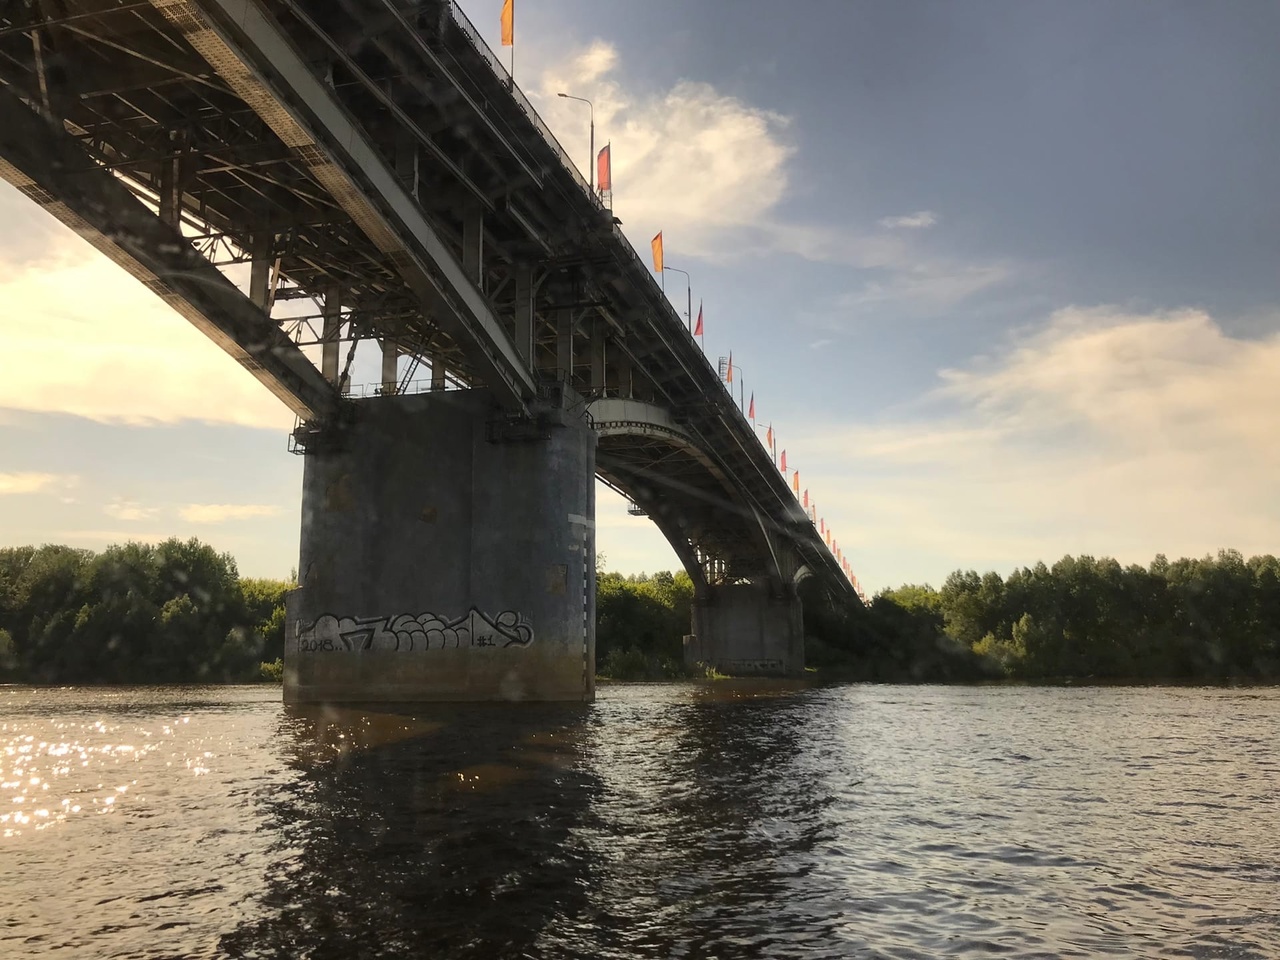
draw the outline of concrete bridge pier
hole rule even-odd
[[[753,582],[706,586],[704,595],[694,597],[692,617],[693,634],[685,638],[684,656],[686,664],[704,663],[725,674],[800,675],[804,669],[804,638],[802,604],[793,587],[780,594],[768,584]]]
[[[354,404],[353,420],[308,440],[305,456],[299,589],[288,597],[284,695],[287,702],[369,701],[588,700],[594,697],[595,551],[594,526],[595,435],[578,418],[553,408],[516,422],[502,418],[487,390],[468,390],[373,398]]]

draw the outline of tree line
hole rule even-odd
[[[1237,551],[1225,550],[1212,557],[1171,561],[1160,555],[1147,567],[1081,555],[1000,574],[956,570],[941,586],[907,585],[881,592],[865,608],[832,605],[812,579],[800,585],[805,610],[806,662],[825,676],[881,681],[966,681],[983,679],[1280,680],[1280,561],[1269,555],[1244,559]],[[220,682],[278,678],[285,631],[284,597],[290,581],[240,578],[234,558],[194,539],[171,539],[155,545],[132,543],[108,547],[100,553],[63,546],[0,548],[0,680],[39,682]],[[615,679],[664,679],[691,675],[683,662],[683,637],[690,629],[693,583],[684,571],[634,575],[597,571],[597,673]]]
[[[0,549],[0,678],[30,682],[149,683],[176,682],[214,682],[255,680],[274,672],[271,665],[282,657],[285,621],[284,594],[292,585],[284,581],[240,578],[234,558],[196,540],[170,539],[155,545],[132,543],[108,547],[100,553],[58,545]]]
[[[1004,579],[996,572],[955,571],[938,590],[926,585],[908,585],[877,595],[868,612],[869,627],[915,643],[949,645],[960,661],[967,654],[975,658],[970,667],[988,675],[1028,679],[1087,678],[1126,680],[1280,680],[1280,561],[1270,554],[1245,560],[1237,550],[1222,550],[1215,556],[1171,561],[1161,554],[1148,566],[1123,566],[1114,559],[1066,556],[1049,568],[1043,563],[1017,569]]]

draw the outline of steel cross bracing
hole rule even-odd
[[[332,414],[334,402],[275,337],[298,346],[378,338],[457,384],[489,387],[515,415],[528,410],[546,381],[568,384],[580,397],[633,396],[667,407],[700,451],[697,455],[654,434],[601,438],[600,473],[645,507],[682,556],[711,582],[784,577],[776,558],[782,543],[836,595],[853,597],[852,587],[651,275],[535,112],[455,3],[444,0],[0,0],[0,172],[151,285],[256,373],[308,420]],[[256,271],[244,305],[221,289],[221,313],[241,316],[241,326],[217,320],[215,306],[164,273],[173,265],[122,237],[110,225],[137,219],[120,190],[164,229],[179,230],[209,269]],[[34,154],[5,135],[5,117],[46,124],[47,154],[61,159],[57,174],[35,169]]]

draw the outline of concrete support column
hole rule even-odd
[[[533,333],[534,329],[534,306],[532,270],[528,265],[520,264],[515,267],[515,302],[514,333],[515,347],[518,354],[528,367],[533,368],[534,360]]]
[[[466,210],[463,220],[463,268],[468,278],[483,292],[483,212],[477,207],[471,207]]]
[[[726,674],[800,675],[804,669],[804,632],[801,600],[791,590],[787,596],[778,596],[763,584],[742,583],[709,586],[704,597],[695,597],[692,614],[692,635],[685,638],[684,658],[687,664],[705,663]]]
[[[546,438],[492,443],[488,422],[495,400],[487,390],[461,390],[444,393],[380,397],[355,405],[354,420],[326,443],[307,448],[304,467],[300,569],[301,587],[288,596],[284,695],[287,702],[482,700],[591,700],[594,695],[595,550],[594,534],[595,434],[575,417],[552,414]]]
[[[399,349],[396,343],[384,339],[380,341],[381,351],[381,389],[383,395],[394,395],[398,388],[398,365]]]
[[[405,131],[398,129],[395,150],[395,167],[397,176],[406,189],[415,200],[419,200],[419,147],[417,141]]]
[[[614,364],[617,377],[617,395],[624,399],[633,399],[633,379],[630,359],[624,354],[615,355]]]
[[[271,231],[263,229],[253,233],[251,244],[251,254],[252,258],[249,288],[249,299],[265,312],[269,306],[272,247],[274,237]]]
[[[438,358],[433,358],[431,362],[431,374],[430,389],[433,391],[444,391],[446,388],[446,367],[442,360]]]
[[[559,309],[556,314],[557,348],[557,369],[562,379],[567,383],[572,383],[574,367],[574,324],[571,309]]]
[[[335,285],[331,285],[325,294],[323,307],[322,348],[321,372],[326,380],[337,385],[339,377],[339,353],[341,329],[341,298],[340,289]]]
[[[606,372],[607,346],[606,327],[603,321],[597,319],[592,326],[590,349],[591,382],[590,387],[593,392],[603,393],[606,386],[605,378]]]
[[[169,131],[169,155],[161,163],[159,189],[158,214],[160,219],[167,224],[176,227],[180,227],[182,187],[182,166],[185,138],[179,131]]]

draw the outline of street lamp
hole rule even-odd
[[[741,373],[744,371],[740,365],[735,363],[732,368],[738,375],[740,412],[745,416],[746,411],[745,400],[745,384]],[[729,364],[729,358],[724,357],[720,357],[718,365],[718,373],[721,380],[725,380],[727,371]],[[727,388],[732,401],[732,384]]]
[[[588,167],[589,173],[589,184],[591,192],[595,194],[594,165],[596,161],[594,145],[594,107],[592,101],[586,98],[574,96],[562,92],[557,94],[558,97],[586,103],[590,110],[590,155]]]
[[[664,265],[662,270],[682,273],[686,276],[687,292],[687,312],[686,316],[690,332],[692,335],[691,300],[691,283],[690,276],[688,272],[678,268],[669,267]]]

